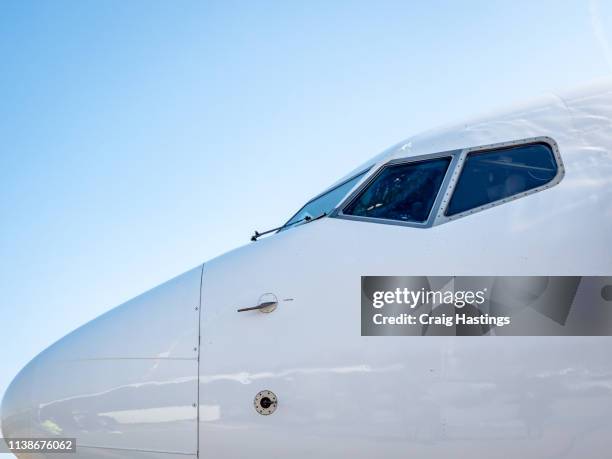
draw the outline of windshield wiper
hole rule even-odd
[[[291,223],[287,223],[279,227],[268,230],[260,233],[256,230],[251,237],[251,241],[257,241],[258,238],[262,236],[285,228],[290,227],[302,222],[309,223],[313,221],[318,220],[326,216],[328,214],[324,211],[322,214],[314,218],[308,215],[298,220]]]

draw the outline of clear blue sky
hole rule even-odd
[[[354,1],[288,2],[76,1],[5,1],[0,4],[0,331],[0,395],[23,365],[52,342],[104,311],[228,249],[247,243],[252,231],[281,224],[310,197],[366,159],[411,134],[542,93],[608,75],[612,69],[612,1]]]

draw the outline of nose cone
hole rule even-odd
[[[37,379],[34,375],[36,365],[34,361],[24,368],[14,379],[8,388],[2,401],[1,411],[2,433],[4,438],[27,437],[31,436],[34,407],[32,394],[34,390],[33,385]]]
[[[112,310],[69,334],[33,359],[15,378],[5,393],[1,410],[3,435],[7,438],[57,437],[76,438],[78,449],[83,451],[83,457],[95,457],[94,449],[117,450],[175,452],[192,455],[196,450],[197,426],[197,375],[199,324],[198,319],[201,268],[196,268]]]
[[[56,360],[62,341],[60,341],[36,357],[22,369],[9,386],[2,401],[2,431],[4,438],[12,438],[49,437],[62,435],[61,418],[52,412],[52,404],[47,403],[57,398],[59,387],[70,387],[70,383],[66,379],[69,375],[70,365],[66,362]]]

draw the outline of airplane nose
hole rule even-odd
[[[4,438],[30,437],[32,429],[32,422],[34,415],[34,399],[33,395],[34,391],[35,376],[37,364],[33,360],[16,376],[9,386],[2,401],[1,410],[1,416],[2,434]]]
[[[139,457],[147,451],[170,452],[191,455],[197,450],[197,400],[199,336],[200,266],[114,309],[74,331],[51,346],[28,363],[12,382],[6,392],[1,407],[2,431],[4,438],[47,438],[54,437],[77,438],[77,451],[83,451],[78,457],[97,458],[98,451],[105,451],[106,457],[124,457],[120,451],[130,450],[133,457]]]
[[[72,394],[83,389],[82,385],[78,383],[79,376],[74,374],[75,364],[66,359],[70,346],[64,346],[64,340],[70,343],[69,335],[41,353],[26,365],[18,374],[10,384],[4,396],[1,407],[2,425],[2,431],[4,438],[27,438],[61,436],[63,432],[60,413],[51,409],[53,404],[49,402],[57,399],[61,389],[66,394]]]

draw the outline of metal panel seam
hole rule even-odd
[[[195,454],[191,453],[176,451],[154,450],[145,449],[133,448],[121,448],[101,446],[86,445],[78,444],[78,448],[100,449],[104,450],[123,451],[128,451],[148,453],[165,454],[177,455],[192,456],[192,458]]]
[[[200,288],[198,308],[198,342],[197,365],[197,397],[196,432],[196,458],[200,459],[199,458],[200,445],[199,442],[200,436],[199,432],[200,426],[200,366],[201,344],[201,321],[202,299],[203,276],[204,268],[205,264],[203,262],[201,270],[200,283]]]

